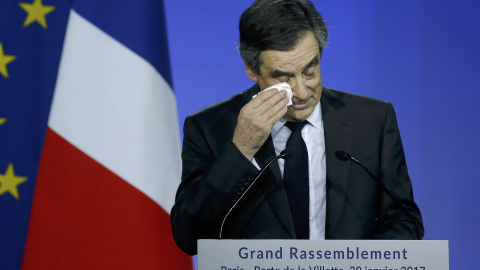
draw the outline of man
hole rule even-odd
[[[227,238],[234,239],[420,239],[424,236],[420,211],[414,202],[411,182],[407,171],[404,154],[394,111],[391,104],[370,98],[338,91],[323,87],[320,70],[320,62],[327,37],[327,31],[324,21],[311,2],[304,0],[258,0],[242,14],[239,25],[240,35],[239,49],[249,78],[256,83],[253,87],[231,98],[208,107],[186,118],[184,126],[183,163],[182,180],[171,215],[173,233],[176,243],[186,254],[197,254],[197,239]],[[387,196],[362,168],[338,159],[334,154],[339,150],[345,151],[363,162],[400,201],[404,209]],[[284,90],[260,91],[281,82],[286,82],[293,88],[292,106],[286,106],[289,100]],[[286,148],[292,148],[287,159],[273,162],[254,183],[260,168]]]

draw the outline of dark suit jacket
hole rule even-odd
[[[326,144],[327,185],[326,239],[420,239],[424,236],[421,214],[413,199],[412,185],[407,171],[406,163],[395,114],[391,104],[371,98],[338,91],[323,87],[321,100]],[[259,171],[243,156],[231,141],[240,109],[260,90],[257,84],[251,88],[231,98],[208,107],[186,118],[184,126],[184,138],[182,155],[183,165],[182,180],[177,193],[176,202],[171,212],[171,221],[174,238],[179,247],[188,254],[197,254],[197,239],[214,239],[219,237],[220,226],[225,215]],[[251,188],[227,219],[223,229],[223,239],[295,239],[295,233],[288,202],[278,163],[274,162]],[[376,184],[361,168],[350,162],[341,161],[335,157],[336,150],[344,150],[364,163],[404,205],[416,221],[412,221]],[[271,136],[254,157],[261,168],[275,154]]]

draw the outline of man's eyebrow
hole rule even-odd
[[[304,70],[309,69],[311,67],[318,65],[320,62],[320,56],[317,54],[303,69]]]
[[[282,71],[277,69],[273,69],[269,74],[271,78],[275,78],[287,76],[293,76],[294,74],[290,72]],[[319,64],[320,60],[320,56],[317,54],[307,65],[306,64],[302,70],[303,71],[308,69]]]
[[[270,72],[270,77],[275,78],[287,76],[293,76],[293,73],[283,71],[275,69]]]

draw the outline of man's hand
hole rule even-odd
[[[237,122],[233,138],[233,142],[242,154],[250,161],[261,147],[268,137],[274,124],[284,116],[287,111],[288,98],[285,91],[278,91],[277,88],[263,92],[261,92],[241,109]]]

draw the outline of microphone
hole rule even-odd
[[[341,150],[337,150],[339,151],[336,151],[335,155],[339,160],[346,161],[350,159],[352,157],[346,152]]]
[[[389,191],[371,171],[361,162],[353,157],[348,153],[344,151],[340,150],[336,151],[335,156],[340,160],[344,161],[348,161],[349,160],[358,165],[374,180],[377,184],[407,215],[414,223],[416,227],[417,231],[421,238],[422,236],[423,238],[423,233],[422,233],[419,225],[415,218],[414,218],[401,202],[397,199],[395,195]]]
[[[284,149],[284,150],[280,152],[280,155],[272,159],[269,163],[270,163],[280,158],[285,160],[292,157],[293,155],[294,157],[294,152],[289,149]],[[271,165],[269,164],[265,165],[267,166]]]
[[[232,211],[242,199],[244,196],[250,189],[255,183],[257,180],[271,164],[275,161],[279,159],[286,159],[292,156],[293,156],[293,152],[289,149],[283,149],[285,150],[281,151],[279,155],[271,159],[260,171],[255,177],[253,181],[251,183],[243,193],[236,201],[233,206],[232,206],[224,217],[224,218],[221,225],[219,235],[219,239],[222,239],[223,227],[226,220],[229,215]]]

